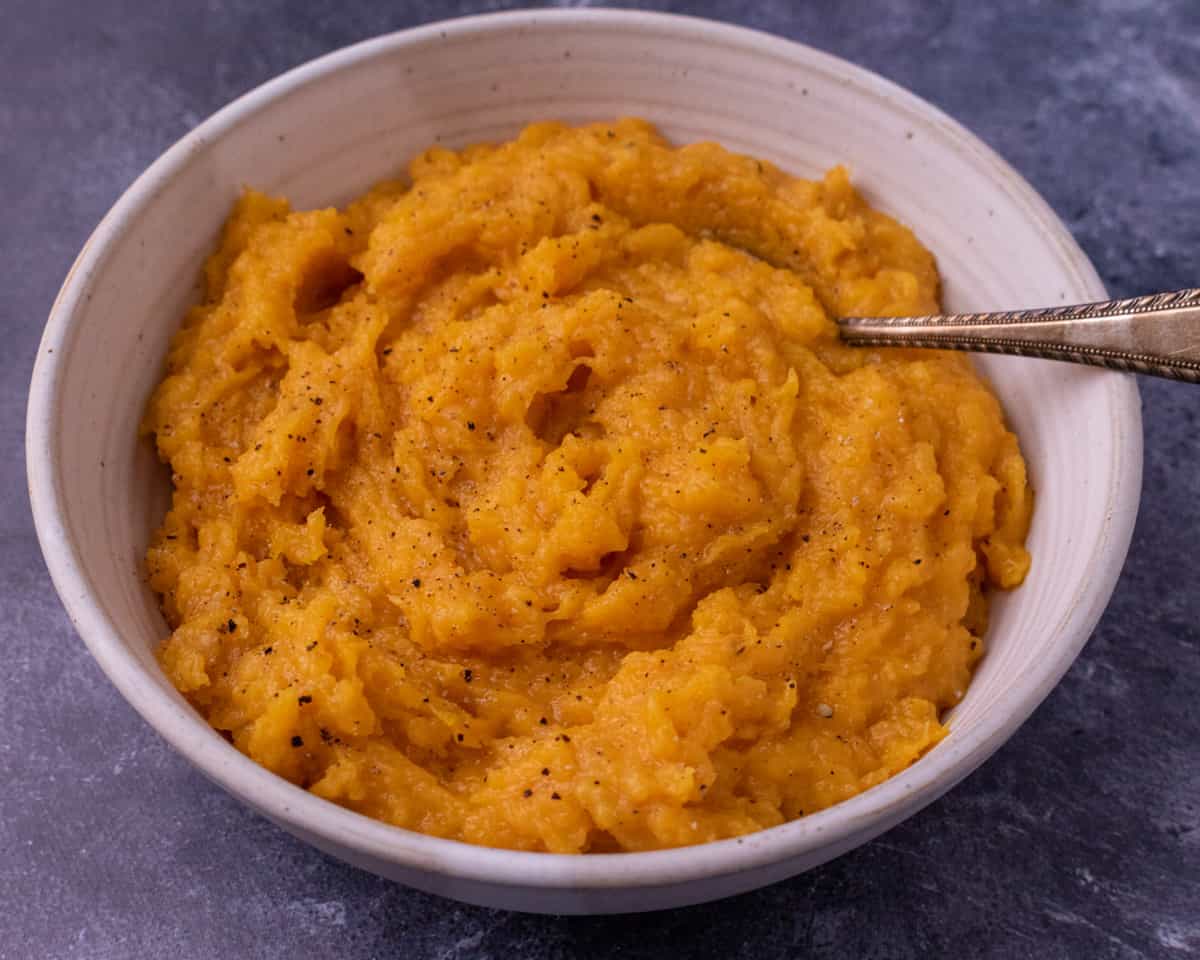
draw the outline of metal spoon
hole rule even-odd
[[[843,340],[851,345],[922,347],[1020,355],[1086,364],[1189,382],[1200,382],[1200,288],[1134,298],[1043,309],[988,313],[882,318],[851,317],[837,320]]]

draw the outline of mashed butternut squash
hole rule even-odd
[[[708,143],[673,149],[644,121],[576,128],[537,123],[506,145],[428,151],[412,163],[410,183],[385,182],[343,210],[291,211],[285,201],[246,192],[205,269],[207,299],[188,314],[144,423],[173,472],[174,502],[146,556],[171,632],[159,654],[167,675],[209,722],[255,761],[321,796],[402,827],[485,845],[559,852],[638,850],[697,843],[769,827],[845,800],[907,767],[947,733],[939,715],[962,697],[982,649],[987,586],[1016,587],[1030,565],[1023,544],[1032,506],[1022,457],[995,398],[959,355],[852,349],[840,343],[829,315],[927,313],[938,307],[935,262],[905,227],[867,207],[840,168],[811,183]]]

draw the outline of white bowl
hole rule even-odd
[[[506,13],[437,24],[361,43],[303,66],[242,97],[183,138],[142,175],[102,221],[76,261],[53,308],[35,366],[28,413],[27,452],[32,506],[47,565],[73,623],[108,676],[148,722],[206,775],[292,833],[351,863],[424,890],[479,904],[539,912],[594,913],[654,909],[706,901],[761,886],[811,868],[876,836],[939,796],[995,751],[1044,698],[1078,654],[1111,594],[1129,542],[1141,485],[1140,401],[1131,377],[1013,357],[981,359],[1021,440],[1038,496],[1029,543],[1035,563],[1025,586],[996,603],[987,654],[942,743],[900,776],[831,809],[740,839],[662,852],[568,856],[480,848],[393,828],[319,799],[257,766],[209,728],[167,682],[152,654],[167,630],[142,574],[142,552],[168,501],[168,482],[148,443],[136,440],[137,424],[209,249],[239,189],[246,184],[285,194],[298,206],[338,204],[398,169],[423,146],[509,137],[532,119],[592,120],[631,114],[647,116],[678,142],[710,138],[808,176],[844,160],[871,201],[911,225],[939,258],[948,308],[965,310],[1043,305],[1105,297],[1093,268],[1052,211],[1015,172],[972,135],[928,104],[868,72],[814,50],[752,31],[695,19],[631,12]]]

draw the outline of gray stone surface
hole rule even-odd
[[[1200,609],[1195,550],[1200,518],[1199,389],[1144,380],[1147,450],[1144,505],[1126,570],[1105,618],[1078,663],[1037,714],[997,756],[952,794],[885,837],[807,876],[723,903],[657,915],[591,919],[538,918],[465,907],[409,891],[332,861],[285,835],[200,778],[137,718],[107,682],[67,623],[40,560],[25,495],[22,444],[25,394],[36,341],[56,288],[90,229],[127,184],[175,138],[223,103],[282,70],[351,41],[439,17],[509,6],[503,2],[209,0],[205,4],[140,0],[6,2],[0,13],[0,455],[0,958],[280,957],[755,957],[1174,957],[1200,953]],[[1200,283],[1200,3],[1135,0],[1000,3],[711,1],[644,6],[703,14],[768,29],[847,57],[912,88],[965,122],[1020,168],[1070,224],[1115,295]]]

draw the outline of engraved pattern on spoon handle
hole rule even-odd
[[[1200,289],[1189,289],[1135,298],[1032,310],[914,317],[844,318],[838,321],[844,342],[859,346],[923,347],[1021,355],[1093,365],[1189,382],[1200,382]]]

